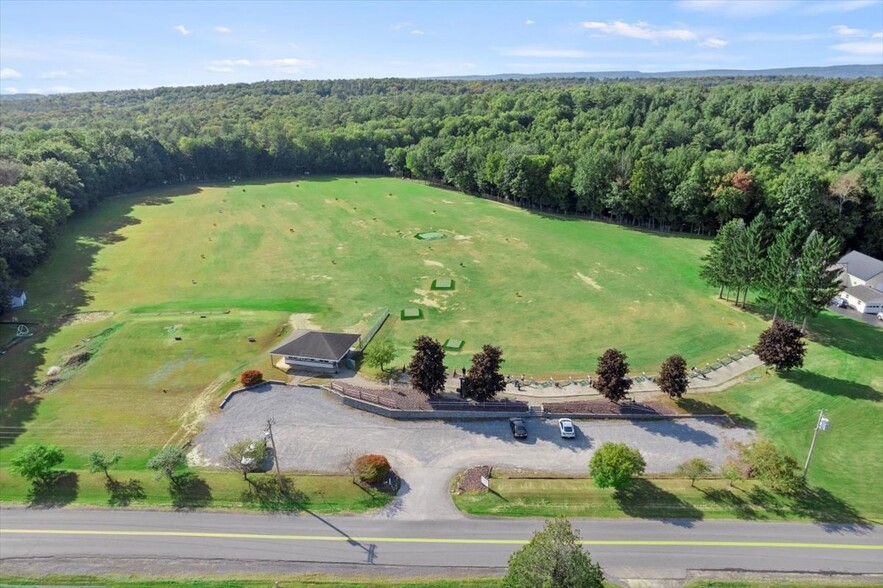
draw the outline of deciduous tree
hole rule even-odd
[[[186,456],[184,452],[181,448],[173,446],[167,446],[148,461],[147,468],[154,471],[157,479],[167,477],[174,486],[177,482],[177,472],[186,466]]]
[[[686,362],[682,356],[678,355],[672,355],[663,362],[657,382],[662,392],[666,393],[673,398],[681,398],[687,389],[689,384],[689,380],[687,375]]]
[[[509,560],[507,575],[503,579],[503,586],[507,588],[600,588],[604,586],[603,572],[599,565],[592,561],[589,554],[580,546],[580,535],[565,518],[548,519],[543,530],[536,532],[530,542],[514,553]]]
[[[590,462],[589,469],[591,476],[599,488],[612,487],[617,490],[621,490],[627,487],[635,476],[641,475],[645,471],[646,464],[640,452],[622,443],[606,442],[597,449]]]
[[[364,356],[365,362],[369,367],[379,367],[381,371],[384,371],[384,365],[392,362],[395,358],[396,352],[395,345],[389,338],[377,341],[373,341],[369,344]]]
[[[500,372],[501,364],[506,360],[502,360],[502,348],[490,345],[484,345],[481,351],[473,356],[472,363],[464,383],[464,392],[467,397],[480,401],[492,400],[497,393],[505,390],[506,385],[504,377]]]
[[[691,479],[691,486],[695,486],[696,479],[708,475],[711,471],[711,466],[706,460],[699,458],[693,458],[677,466],[676,473],[680,476]]]
[[[33,444],[27,446],[9,461],[10,470],[20,475],[35,486],[47,486],[55,480],[59,473],[55,468],[64,461],[64,455],[61,449],[54,445]]]
[[[250,439],[243,439],[227,447],[222,458],[222,464],[228,469],[242,474],[245,481],[248,481],[248,474],[254,472],[261,471],[265,459],[267,455],[267,445],[264,439],[257,441]]]
[[[802,338],[803,334],[798,328],[780,319],[776,319],[771,326],[760,334],[758,343],[755,348],[755,352],[764,364],[778,371],[785,371],[798,367],[802,367],[805,353],[805,344]]]
[[[627,356],[616,349],[609,349],[598,359],[597,376],[595,387],[601,394],[613,402],[618,402],[625,397],[632,384],[631,380],[627,378],[628,369]]]
[[[428,395],[432,395],[443,391],[446,383],[446,372],[444,364],[445,353],[441,344],[436,340],[426,336],[420,336],[414,342],[413,348],[415,352],[407,369],[411,384],[414,388]]]
[[[116,465],[122,458],[121,454],[117,453],[107,454],[98,451],[90,453],[88,457],[88,468],[91,473],[103,473],[106,477],[108,482],[113,482],[108,470]]]

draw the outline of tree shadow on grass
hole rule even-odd
[[[310,503],[309,497],[302,491],[295,488],[292,480],[288,477],[283,477],[281,487],[275,478],[271,476],[253,477],[248,480],[249,486],[241,495],[241,502],[267,512],[296,512],[305,510]]]
[[[623,512],[630,517],[660,519],[665,523],[689,528],[693,526],[695,521],[703,519],[703,513],[692,505],[684,501],[674,494],[663,489],[646,479],[639,478],[634,480],[627,488],[616,492],[614,497]]]
[[[50,508],[61,507],[71,503],[76,500],[79,491],[78,480],[78,474],[74,472],[60,472],[51,483],[43,484],[34,484],[28,494],[28,499],[31,507],[42,508]]]
[[[115,507],[120,506],[128,506],[132,501],[143,500],[146,498],[142,483],[138,479],[133,479],[123,482],[114,479],[110,479],[105,482],[105,487],[109,494],[108,504]]]
[[[804,487],[792,497],[792,510],[799,515],[809,517],[819,524],[828,532],[835,533],[864,531],[872,528],[871,523],[861,516],[857,510],[825,489],[816,487]]]
[[[170,491],[173,506],[178,509],[188,509],[203,508],[210,505],[213,500],[210,487],[204,479],[200,478],[193,472],[186,472],[176,476],[170,485]]]
[[[734,489],[722,488],[708,488],[710,489],[699,488],[706,499],[734,513],[736,518],[744,520],[757,520],[763,518],[748,499],[737,494]]]
[[[883,392],[876,390],[870,386],[838,378],[834,378],[803,370],[793,370],[780,373],[780,377],[785,380],[801,387],[826,394],[830,396],[841,396],[856,400],[868,400],[874,402],[883,401]]]
[[[837,348],[851,355],[876,360],[883,360],[883,329],[853,319],[829,312],[823,312],[818,316],[810,321],[808,338],[825,346]]]

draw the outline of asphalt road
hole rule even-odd
[[[382,516],[417,519],[460,518],[447,493],[450,480],[458,471],[476,465],[570,473],[584,473],[595,449],[606,441],[621,442],[640,449],[646,461],[648,473],[669,472],[688,459],[700,457],[718,467],[732,451],[729,441],[748,441],[752,433],[747,429],[721,427],[721,421],[696,419],[652,421],[576,420],[577,438],[563,440],[553,419],[528,418],[528,439],[514,440],[506,419],[425,421],[396,421],[345,406],[327,392],[315,388],[267,385],[235,395],[221,412],[206,421],[202,432],[196,437],[191,458],[203,465],[215,465],[227,446],[244,438],[261,438],[268,417],[275,417],[274,435],[282,468],[316,471],[341,471],[344,457],[372,452],[386,455],[408,488]]]
[[[134,573],[211,575],[250,572],[278,574],[322,570],[340,573],[428,576],[502,573],[509,556],[543,524],[539,519],[468,519],[448,521],[383,520],[352,517],[321,517],[309,514],[281,515],[128,511],[3,509],[0,513],[0,573],[42,572],[95,573],[124,569]],[[689,570],[740,570],[792,572],[883,574],[883,527],[731,522],[584,520],[576,521],[589,550],[611,579],[683,579]]]

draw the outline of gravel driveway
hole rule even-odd
[[[479,465],[570,473],[585,472],[594,449],[606,441],[623,442],[640,450],[645,458],[648,473],[669,472],[688,458],[701,457],[716,465],[721,464],[729,452],[727,440],[748,441],[751,434],[747,429],[721,427],[717,421],[696,419],[669,421],[576,420],[577,439],[560,439],[555,419],[527,419],[528,436],[526,440],[513,440],[506,419],[492,420],[399,421],[378,416],[342,405],[331,393],[312,388],[269,384],[235,395],[221,412],[208,420],[202,433],[197,436],[191,458],[206,465],[216,463],[227,445],[247,437],[261,438],[269,417],[275,418],[274,434],[282,468],[326,472],[341,471],[341,462],[347,454],[379,453],[387,456],[404,481],[402,496],[382,515],[421,518],[447,518],[459,515],[447,495],[449,479],[458,471],[468,466]]]

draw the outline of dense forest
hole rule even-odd
[[[491,195],[523,206],[640,224],[651,228],[712,234],[734,218],[749,223],[762,211],[775,228],[794,222],[838,241],[841,250],[852,248],[883,257],[883,82],[879,79],[707,79],[607,81],[591,80],[468,81],[387,79],[328,81],[290,81],[79,94],[0,101],[0,311],[9,298],[6,293],[19,277],[28,275],[50,251],[59,228],[71,214],[85,213],[108,196],[166,183],[303,174],[393,174],[446,184],[469,193]]]

